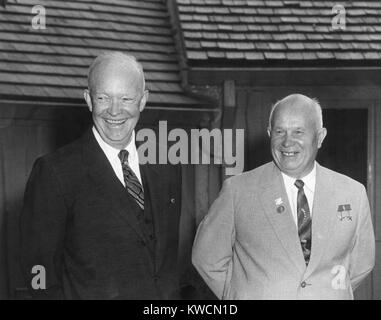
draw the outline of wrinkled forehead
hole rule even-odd
[[[284,100],[286,101],[281,101],[274,111],[273,120],[273,125],[277,125],[277,123],[282,122],[287,122],[291,125],[292,124],[298,125],[297,124],[308,126],[312,125],[316,125],[318,121],[318,115],[316,109],[313,104],[312,100],[306,97],[307,98],[290,99]]]
[[[106,57],[97,61],[96,59],[90,68],[88,76],[88,84],[90,89],[96,88],[96,86],[110,78],[120,79],[121,78],[134,83],[138,85],[141,90],[144,90],[144,77],[143,72],[136,61],[127,57],[122,59],[113,57]]]

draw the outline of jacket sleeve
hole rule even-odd
[[[365,189],[362,185],[360,196],[360,207],[359,218],[354,246],[351,253],[350,262],[350,268],[349,272],[352,288],[354,290],[358,287],[365,278],[373,269],[375,262],[375,240],[369,204]]]
[[[225,287],[229,285],[231,273],[232,250],[234,243],[235,236],[234,219],[234,204],[233,191],[231,185],[231,179],[227,179],[224,183],[220,194],[211,207],[209,211],[200,224],[197,231],[192,252],[192,262],[206,283],[216,296],[220,299],[224,298]]]
[[[57,177],[52,167],[46,159],[40,158],[35,163],[25,189],[24,202],[20,220],[21,234],[21,267],[31,294],[33,298],[42,299],[63,299],[62,279],[63,259],[64,235],[67,211]],[[44,274],[32,272],[34,266],[41,266],[45,272],[46,277],[44,280]],[[39,284],[36,289],[36,276],[39,276],[38,282]]]

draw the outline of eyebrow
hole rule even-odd
[[[294,127],[290,126],[292,127],[286,127],[294,130],[298,130],[300,129],[304,130],[308,128],[307,127],[297,126],[299,127]],[[274,126],[270,129],[284,129],[285,127],[277,125],[278,126]]]
[[[130,95],[127,93],[123,93],[117,96],[120,97],[128,97],[132,99],[137,98],[135,97],[139,97],[139,94],[138,94],[134,96]],[[96,95],[104,95],[109,96],[109,94],[104,92],[92,91],[90,92]]]

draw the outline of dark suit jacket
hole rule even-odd
[[[83,137],[51,154],[38,159],[34,166],[26,188],[21,221],[22,246],[21,253],[22,266],[29,285],[33,276],[31,272],[33,265],[43,265],[46,271],[46,290],[30,290],[38,298],[95,299],[181,299],[181,288],[187,284],[181,283],[178,256],[181,183],[181,172],[179,166],[161,165],[141,165],[141,169],[145,196],[146,207],[151,209],[150,215],[139,222],[137,213],[138,207],[118,179],[90,129]],[[150,234],[144,223],[150,224],[153,219],[154,234]]]

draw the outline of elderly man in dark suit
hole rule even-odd
[[[21,219],[22,249],[22,265],[29,283],[33,283],[33,266],[42,266],[46,272],[46,288],[31,288],[32,295],[37,298],[80,299],[178,299],[183,297],[182,293],[190,287],[181,282],[178,257],[180,206],[181,172],[178,166],[148,164],[139,166],[134,129],[145,106],[148,97],[142,67],[134,57],[118,52],[112,52],[99,55],[91,65],[88,76],[89,88],[84,93],[85,100],[92,114],[93,126],[82,138],[36,161],[27,185]]]

